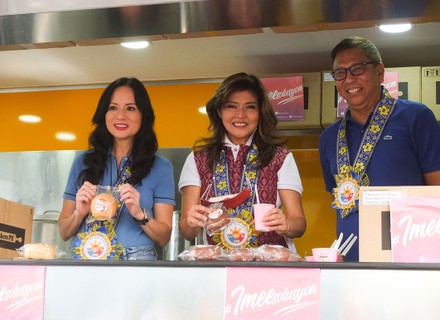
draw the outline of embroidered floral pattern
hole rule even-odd
[[[252,208],[254,195],[255,185],[258,179],[258,171],[255,160],[259,151],[254,143],[249,150],[242,175],[239,191],[243,190],[247,188],[251,191],[251,196],[242,203],[238,207],[228,210],[232,218],[239,218],[246,222],[249,227],[250,232],[249,237],[250,237],[249,241],[246,241],[246,245],[253,246],[258,246],[257,236],[258,234],[255,230],[252,213]],[[216,165],[215,169],[214,184],[214,191],[216,196],[223,196],[231,194],[229,179],[227,160],[225,154],[223,153],[220,160]],[[228,247],[223,243],[221,234],[217,238],[214,234],[213,240],[224,247]]]
[[[339,149],[339,154],[342,155],[346,154],[347,152],[347,148],[345,147],[341,147],[340,151]]]
[[[283,147],[278,147],[274,157],[268,165],[258,170],[258,177],[257,181],[259,188],[259,196],[261,201],[268,203],[276,203],[277,195],[277,173],[280,169],[286,157],[291,151]],[[242,174],[247,159],[253,158],[249,153],[250,146],[241,146],[237,158],[235,159],[230,148],[225,146],[225,156],[227,160],[229,175],[230,191],[233,193],[240,193]],[[213,174],[213,168],[208,166],[208,155],[205,149],[204,151],[194,153],[194,157],[196,164],[202,183],[202,189],[204,193],[208,188],[209,190],[203,199],[215,196],[213,189],[214,183]],[[257,240],[259,245],[264,244],[277,244],[287,247],[284,237],[274,232],[262,232],[257,234]],[[212,244],[216,244],[218,239],[222,240],[222,237],[214,239],[211,237],[207,237],[207,243]],[[244,214],[251,216],[252,212]]]
[[[337,199],[345,198],[346,190],[341,189],[343,184],[352,188],[354,182],[358,187],[362,185],[369,185],[369,180],[366,171],[370,158],[373,153],[375,146],[379,139],[391,114],[395,104],[395,100],[384,87],[383,89],[383,98],[377,105],[374,111],[369,125],[364,135],[357,154],[354,161],[353,167],[351,168],[349,152],[347,145],[346,134],[346,118],[342,119],[338,132],[337,147],[337,160],[338,174],[335,178],[337,185],[333,192],[335,201],[332,206],[336,208],[343,218],[358,208],[357,202],[349,202],[349,205],[344,205],[345,201],[337,201]]]
[[[373,149],[373,145],[370,143],[368,143],[364,145],[363,148],[364,152],[368,153],[369,152]]]

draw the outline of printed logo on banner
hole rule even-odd
[[[2,320],[17,319],[27,319],[31,320],[43,319],[44,311],[45,274],[45,267],[35,266],[0,266],[0,314]]]
[[[226,279],[226,290],[224,314],[224,320],[238,319],[242,320],[285,319],[305,319],[312,320],[320,318],[320,269],[267,268],[227,268]]]
[[[393,98],[398,99],[399,97],[398,77],[398,72],[385,72],[384,76],[384,80],[382,84],[388,91]]]
[[[440,197],[410,197],[400,199],[394,198],[390,199],[391,225],[392,262],[409,262],[440,263],[440,221],[438,213],[440,206]]]
[[[398,78],[398,72],[385,72],[384,76],[384,80],[382,84],[389,92],[392,97],[396,99],[400,98],[399,97]],[[344,116],[347,108],[348,108],[348,104],[346,100],[341,96],[340,96],[338,92],[337,97],[338,97],[337,104],[337,117],[340,118]]]
[[[267,90],[270,101],[278,120],[283,121],[304,120],[304,101],[303,78],[302,76],[298,76],[294,77],[266,78],[262,78],[261,80]]]

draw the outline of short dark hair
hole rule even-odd
[[[361,37],[354,36],[344,39],[336,45],[333,49],[331,53],[332,65],[337,54],[342,51],[353,48],[359,49],[364,51],[366,55],[368,60],[373,62],[377,64],[382,63],[382,59],[379,51],[375,45],[369,40]]]

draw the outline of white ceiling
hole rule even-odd
[[[241,71],[262,75],[323,71],[330,68],[330,51],[340,40],[348,36],[357,35],[367,37],[375,43],[381,52],[386,67],[440,65],[440,22],[430,22],[414,25],[413,29],[404,34],[383,34],[377,27],[324,31],[289,33],[275,33],[269,28],[265,28],[262,33],[234,36],[225,36],[155,41],[150,48],[139,50],[130,50],[117,45],[110,45],[5,51],[0,51],[0,90],[5,91],[58,86],[87,85],[94,84],[99,85],[106,84],[121,76],[134,76],[144,81],[167,81],[220,78]]]

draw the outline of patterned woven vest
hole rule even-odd
[[[266,203],[276,204],[277,194],[277,173],[281,167],[286,157],[289,154],[289,150],[283,147],[278,147],[273,158],[267,166],[259,170],[258,188],[260,201]],[[241,146],[235,163],[231,147],[225,147],[225,152],[229,167],[230,187],[232,193],[239,193],[239,189],[241,176],[249,146]],[[203,194],[207,188],[212,182],[212,169],[208,165],[208,155],[205,149],[194,154],[194,157],[201,180],[202,186],[201,194]],[[258,241],[259,245],[266,244],[278,244],[287,247],[284,237],[274,232],[263,232],[258,234]],[[213,196],[213,192],[211,187],[211,191],[205,196],[208,198]],[[212,240],[208,236],[208,243],[213,244]]]

